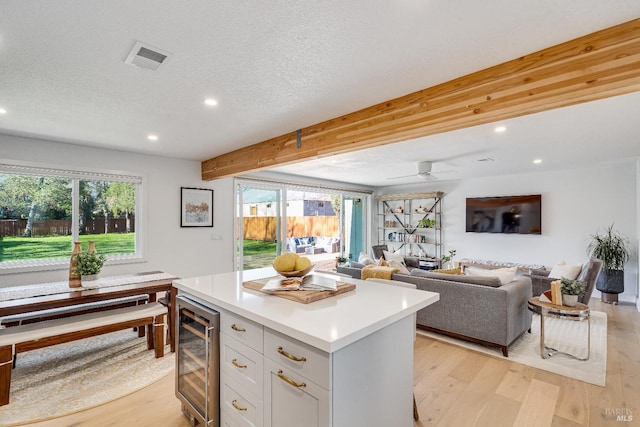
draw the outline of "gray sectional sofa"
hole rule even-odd
[[[420,289],[440,293],[440,301],[421,310],[417,314],[416,327],[500,348],[504,356],[508,358],[508,347],[526,331],[530,330],[532,317],[527,307],[527,301],[532,295],[531,279],[526,276],[518,276],[511,282],[501,285],[499,279],[491,277],[474,277],[436,273],[413,268],[410,275],[398,273],[393,274],[392,279],[415,284]],[[355,264],[355,266],[339,266],[337,272],[360,279],[362,266]]]

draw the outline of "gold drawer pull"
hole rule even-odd
[[[247,365],[243,365],[238,363],[237,359],[234,358],[232,361],[232,363],[235,367],[243,369],[243,368],[247,368]]]
[[[277,350],[278,353],[291,360],[298,362],[305,362],[307,359],[304,357],[297,357],[287,352],[280,345]]]
[[[231,402],[235,409],[239,411],[247,411],[247,409],[246,407],[242,407],[238,405],[238,401],[234,399],[232,402]]]
[[[297,383],[293,380],[284,375],[282,370],[279,370],[277,374],[279,378],[286,382],[287,383],[297,388],[307,387],[305,386],[307,385],[303,382],[301,383]]]
[[[233,325],[232,323],[231,329],[238,332],[246,332],[246,329],[239,327],[234,323]]]

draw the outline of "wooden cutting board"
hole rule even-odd
[[[282,291],[263,291],[261,290],[265,283],[261,283],[256,281],[243,282],[243,287],[249,289],[280,297],[301,303],[306,304],[341,294],[355,289],[357,285],[343,282],[337,282],[337,287],[336,291],[308,290]]]

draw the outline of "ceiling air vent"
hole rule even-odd
[[[171,54],[144,43],[137,41],[124,62],[127,64],[150,70],[156,70],[171,57]]]

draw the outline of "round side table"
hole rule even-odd
[[[528,300],[528,309],[533,312],[540,315],[540,355],[544,360],[559,353],[570,356],[578,360],[585,361],[589,359],[590,355],[590,309],[586,304],[578,303],[572,307],[568,306],[556,305],[546,302],[540,301],[538,297],[533,297]],[[574,355],[549,347],[544,344],[545,336],[545,317],[563,319],[577,321],[587,320],[588,324],[587,343],[587,358],[580,358]]]

